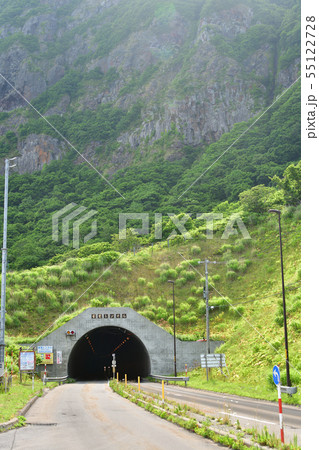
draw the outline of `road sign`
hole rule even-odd
[[[210,368],[219,368],[226,367],[226,365],[225,354],[207,354],[207,367]],[[206,356],[205,354],[201,354],[201,366],[202,368],[206,368]]]
[[[280,371],[278,366],[276,364],[273,368],[273,380],[276,385],[278,385],[280,382]]]

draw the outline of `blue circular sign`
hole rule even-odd
[[[280,371],[278,366],[276,364],[273,368],[273,380],[276,385],[278,385],[280,381]]]

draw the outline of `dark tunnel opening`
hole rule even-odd
[[[68,373],[69,377],[79,380],[101,380],[111,378],[113,374],[112,369],[112,354],[115,354],[116,362],[116,367],[115,372],[119,372],[119,378],[123,379],[126,373],[129,379],[137,379],[138,376],[145,377],[150,374],[150,358],[145,346],[139,338],[128,330],[118,327],[111,326],[109,327],[102,327],[94,329],[84,335],[74,346],[71,352],[68,363]]]

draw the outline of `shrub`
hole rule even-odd
[[[170,316],[169,316],[167,320],[170,325],[173,325],[174,321],[174,316],[172,315]],[[180,321],[180,318],[175,316],[175,322],[176,326]]]
[[[226,264],[227,268],[228,268],[235,272],[239,270],[239,264],[238,260],[234,259],[233,259],[229,261],[228,260],[227,266]]]
[[[78,280],[83,281],[87,279],[88,279],[89,275],[84,269],[79,269],[75,271],[75,276]]]
[[[142,308],[151,303],[151,301],[149,297],[147,296],[139,296],[135,298],[135,303],[137,308]]]
[[[33,290],[28,288],[24,288],[23,291],[26,299],[31,298],[32,294],[33,294]]]
[[[59,276],[60,276],[60,275],[62,271],[62,267],[58,265],[53,265],[55,266],[49,266],[47,270],[50,275]]]
[[[47,280],[47,285],[50,286],[57,286],[59,283],[59,278],[57,276],[51,275],[53,276],[49,276]]]
[[[62,303],[71,302],[74,298],[74,292],[68,290],[65,290],[61,291],[61,297]]]
[[[180,287],[184,286],[187,282],[186,278],[185,278],[181,277],[183,278],[178,278],[175,283],[176,285],[176,287]]]
[[[60,283],[61,281],[62,286],[69,286],[73,284],[74,284],[75,280],[73,273],[71,270],[65,269],[61,274]]]
[[[167,300],[166,304],[168,309],[174,308],[173,307],[173,300]]]
[[[26,299],[25,293],[23,291],[19,290],[15,291],[14,291],[12,296],[15,301],[19,304],[23,303]]]
[[[12,316],[7,313],[5,316],[5,323],[6,327],[11,328],[13,328],[13,320]]]
[[[296,320],[295,320],[291,322],[291,325],[294,330],[298,333],[302,332],[301,331],[301,322]]]
[[[234,317],[239,318],[243,315],[244,311],[244,307],[243,306],[240,306],[236,307],[230,307],[230,311],[231,311]]]
[[[147,286],[148,289],[152,289],[154,286],[153,282],[149,282],[148,281]]]
[[[197,319],[197,317],[193,314],[195,313],[191,313],[189,314],[188,314],[181,316],[180,321],[180,323],[185,324],[196,323]]]
[[[220,276],[219,274],[216,274],[212,276],[212,280],[216,282],[217,281],[219,281],[221,277]]]
[[[202,300],[198,303],[197,310],[198,314],[200,315],[204,315],[206,312],[206,304],[204,300]]]
[[[160,266],[161,271],[167,270],[170,269],[170,264],[166,263],[162,263]]]
[[[146,279],[142,277],[138,278],[138,284],[141,286],[145,286],[146,284]]]
[[[53,292],[44,288],[38,288],[36,295],[38,299],[47,302],[51,302],[52,300],[56,300],[56,298]]]
[[[102,300],[103,306],[106,306],[113,302],[113,298],[109,296],[104,297],[102,296],[97,297],[100,299],[101,302]]]
[[[142,312],[141,313],[141,314],[150,320],[154,320],[155,318],[155,313],[153,311],[147,310]]]
[[[7,300],[6,305],[6,309],[11,310],[15,310],[18,306],[18,302],[13,298],[11,298]]]
[[[127,272],[131,271],[132,270],[129,262],[124,260],[120,260],[118,263],[118,266],[123,270]]]
[[[245,246],[241,239],[236,241],[233,247],[233,251],[237,253],[241,253],[245,248]]]
[[[123,307],[130,307],[130,309],[132,305],[130,304],[132,303],[126,302],[123,304]]]
[[[70,258],[65,262],[64,266],[68,269],[69,269],[73,268],[77,266],[79,262],[79,260],[75,258]]]
[[[195,245],[194,244],[191,248],[191,254],[194,256],[199,255],[201,251],[201,248],[199,246]]]
[[[190,296],[192,297],[188,297],[187,302],[191,305],[193,306],[197,304],[198,302],[198,300],[194,297]]]
[[[64,304],[63,309],[63,311],[67,311],[72,312],[77,310],[78,309],[78,305],[77,302],[73,302],[75,303],[68,303]]]
[[[35,281],[37,286],[43,286],[45,285],[45,281],[44,281],[43,277],[40,276],[36,278]]]
[[[109,307],[121,307],[121,304],[118,302],[111,302],[109,305]]]
[[[27,277],[25,277],[25,282],[30,288],[35,289],[37,286],[36,280],[33,277],[29,276]]]
[[[36,309],[37,313],[42,316],[43,315],[45,314],[46,308],[42,305],[38,305]]]
[[[231,270],[226,273],[226,278],[229,280],[235,280],[237,278],[237,274],[233,271]]]
[[[187,272],[186,270],[184,277],[185,277],[187,281],[191,281],[195,279],[196,277],[196,273],[194,271],[190,270],[188,270]]]
[[[102,301],[97,298],[94,298],[90,300],[90,306],[95,307],[102,307],[103,305]]]
[[[215,306],[220,312],[222,311],[226,311],[229,309],[230,305],[229,299],[227,297],[223,298],[217,297],[212,297],[209,301],[209,305],[211,306]]]
[[[22,322],[27,320],[28,316],[26,311],[22,310],[18,310],[14,313],[14,317],[16,317],[19,321],[23,321]]]
[[[220,249],[221,252],[224,253],[228,251],[232,252],[231,251],[233,247],[231,246],[233,245],[228,244],[224,244]]]
[[[187,312],[190,310],[191,306],[189,303],[183,302],[182,302],[179,307],[180,311]]]
[[[156,318],[157,320],[161,320],[162,319],[166,320],[168,315],[166,310],[162,307],[160,307],[157,309]]]

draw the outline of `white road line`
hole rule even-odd
[[[242,416],[235,413],[233,414],[228,413],[223,411],[219,411],[218,414],[224,414],[230,416],[234,416],[234,417],[243,419],[250,420],[266,424],[274,425],[278,425],[276,423],[263,420],[256,419],[251,417]]]

